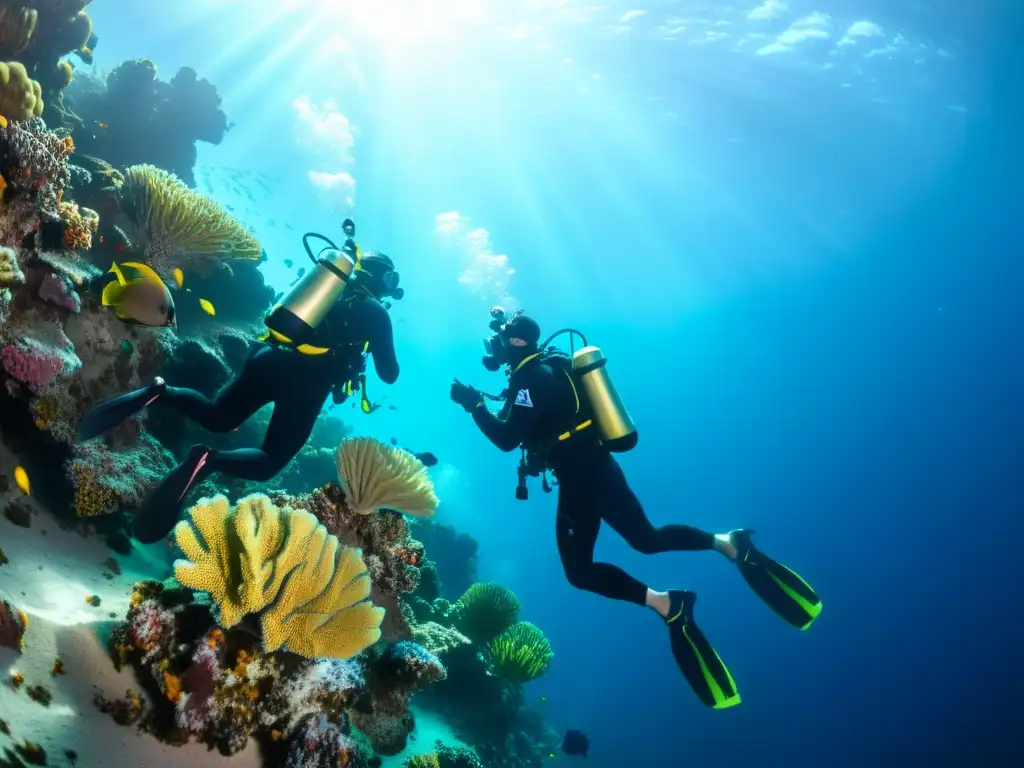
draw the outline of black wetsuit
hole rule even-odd
[[[606,522],[634,549],[645,554],[713,549],[714,535],[686,525],[653,526],[612,455],[585,430],[562,442],[556,437],[584,419],[576,413],[576,395],[564,369],[539,357],[524,363],[510,378],[507,398],[499,418],[482,405],[473,410],[474,421],[491,442],[505,452],[520,447],[545,456],[545,462],[558,479],[558,507],[556,527],[558,550],[567,579],[573,586],[611,598],[646,605],[647,586],[614,565],[594,562],[594,549],[602,521]]]
[[[358,296],[346,301],[338,301],[325,320],[312,344],[330,347],[330,352],[319,355],[302,354],[287,347],[263,344],[252,353],[238,376],[212,400],[196,390],[167,386],[157,402],[168,405],[209,431],[221,433],[234,430],[265,405],[273,403],[274,408],[262,447],[210,452],[204,468],[205,472],[221,471],[243,479],[265,481],[277,475],[303,447],[311,434],[325,401],[334,387],[342,385],[359,372],[364,344],[368,342],[377,375],[385,383],[395,383],[399,374],[390,318],[384,307],[373,298]]]

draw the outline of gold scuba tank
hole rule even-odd
[[[638,431],[616,390],[607,370],[607,360],[600,349],[595,346],[586,346],[575,352],[572,357],[573,372],[590,406],[594,426],[597,430],[602,443],[610,452],[626,452],[636,446],[638,441]]]
[[[355,268],[355,260],[343,250],[331,248],[321,252],[315,269],[303,277],[271,311],[265,320],[265,325],[279,341],[299,345],[309,340],[315,330],[322,322],[331,308],[344,291]]]

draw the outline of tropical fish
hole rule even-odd
[[[30,481],[27,473],[22,466],[16,466],[14,471],[15,485],[25,494],[30,496]]]
[[[412,454],[426,467],[432,467],[438,464],[438,458],[431,452],[420,452]]]
[[[289,259],[284,259],[284,266],[289,269],[293,267],[294,263],[293,260]]]
[[[212,316],[216,316],[216,312],[213,304],[209,301],[200,297],[199,302],[202,309],[208,314]]]
[[[177,267],[173,269],[172,274],[176,285],[178,289],[181,289],[183,285],[183,273],[181,269]]]
[[[107,284],[103,290],[101,302],[104,306],[113,308],[116,317],[126,323],[151,327],[167,327],[175,325],[175,306],[168,289],[158,274],[147,265],[137,262],[125,262],[119,265],[113,262],[110,271],[116,279]],[[133,270],[138,275],[130,280],[125,277],[123,269]]]
[[[589,740],[586,734],[581,731],[573,729],[568,729],[562,742],[562,750],[568,755],[577,755],[586,758],[589,747]]]

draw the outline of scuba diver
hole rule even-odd
[[[150,405],[164,403],[210,432],[224,433],[236,429],[262,407],[273,402],[273,412],[261,447],[216,451],[204,445],[193,445],[186,459],[159,484],[136,513],[133,534],[142,543],[152,543],[168,535],[178,520],[183,499],[190,489],[217,470],[247,480],[268,481],[280,472],[307,442],[329,394],[337,404],[361,387],[364,412],[369,412],[364,373],[367,354],[372,356],[378,378],[391,385],[400,376],[390,317],[383,302],[386,297],[401,299],[404,295],[394,263],[384,253],[361,253],[354,241],[354,223],[345,220],[346,243],[340,250],[325,236],[307,232],[302,243],[316,266],[266,316],[267,333],[258,339],[240,373],[212,400],[196,390],[171,386],[159,377],[146,387],[98,404],[83,417],[76,435],[82,441],[97,437]],[[312,236],[330,244],[315,257],[308,242]]]
[[[455,379],[451,387],[451,399],[470,413],[481,432],[502,452],[522,448],[515,498],[528,499],[527,477],[542,475],[544,491],[551,491],[546,472],[553,472],[558,486],[556,537],[559,556],[570,585],[607,597],[649,607],[658,613],[669,627],[672,651],[680,670],[703,703],[718,710],[741,702],[733,677],[694,620],[695,593],[687,590],[656,591],[613,564],[594,562],[594,548],[603,521],[634,549],[644,554],[684,551],[715,550],[734,563],[755,593],[786,621],[802,630],[808,628],[820,612],[822,603],[812,588],[795,573],[755,548],[750,529],[715,534],[680,524],[653,526],[612,453],[629,451],[638,443],[638,432],[611,382],[603,353],[572,328],[559,331],[541,343],[540,325],[520,311],[508,317],[499,306],[492,310],[491,335],[485,342],[484,367],[493,372],[505,365],[509,387],[499,396],[487,395]],[[568,333],[570,340],[570,355],[549,346],[557,336]],[[497,415],[486,406],[485,398],[504,402]],[[572,337],[581,337],[583,347],[573,352]]]

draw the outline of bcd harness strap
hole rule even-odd
[[[586,419],[573,427],[557,436],[557,441],[561,442],[567,440],[576,434],[592,426],[592,419]],[[580,412],[581,403],[578,390],[575,382],[570,372],[563,366],[559,366],[560,371],[565,375],[574,395],[575,403],[575,409],[574,414],[578,415]],[[512,371],[512,376],[525,365],[529,362],[541,356],[544,352],[538,352],[524,358]],[[552,357],[547,358],[542,358],[541,362],[548,362]]]

